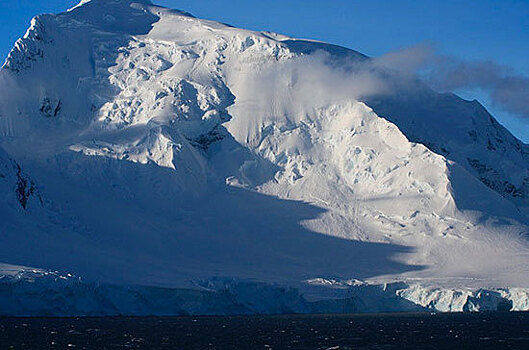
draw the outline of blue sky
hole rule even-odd
[[[469,0],[465,1],[445,0],[368,0],[361,1],[353,0],[275,0],[259,1],[237,0],[153,0],[156,4],[185,10],[199,17],[213,19],[249,29],[274,31],[292,36],[322,40],[351,48],[371,56],[376,56],[405,47],[425,42],[434,46],[440,53],[454,56],[466,60],[489,60],[512,67],[519,74],[529,76],[529,0]],[[0,56],[4,59],[16,39],[24,33],[32,16],[41,13],[62,11],[76,4],[78,0],[0,0]],[[481,91],[474,89],[458,91],[466,98],[477,98],[488,107],[498,119],[516,135],[529,143],[529,116],[522,118],[511,115],[495,104]]]

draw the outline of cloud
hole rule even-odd
[[[295,57],[288,60],[277,61],[246,74],[238,74],[232,78],[240,80],[236,85],[245,87],[236,93],[238,100],[251,101],[254,110],[259,110],[272,115],[284,115],[294,112],[302,116],[307,110],[354,100],[360,100],[364,97],[382,93],[390,93],[390,87],[383,71],[363,62],[350,62],[344,65],[333,65],[330,54],[323,51],[318,51],[314,53]]]
[[[401,50],[390,52],[380,57],[374,59],[374,65],[386,67],[405,73],[414,74],[419,70],[427,65],[428,62],[432,62],[436,57],[434,48],[431,44],[424,43],[405,48]]]
[[[462,60],[452,56],[439,55],[431,45],[423,44],[388,54],[375,59],[376,64],[400,71],[407,74],[417,74],[437,91],[451,91],[463,89],[480,89],[488,94],[492,102],[506,111],[522,117],[529,118],[529,77],[517,73],[513,68],[490,61],[472,61]]]
[[[308,105],[322,105],[355,99],[382,93],[390,93],[390,87],[382,72],[363,62],[351,62],[342,66],[329,65],[329,54],[324,52],[318,52],[314,54],[299,57],[286,63],[279,72],[274,68],[273,77],[278,78],[289,77],[289,86],[294,87],[291,91],[295,94],[294,98]]]
[[[292,92],[296,94],[295,99],[309,105],[317,104],[322,105],[354,98],[359,99],[381,94],[390,94],[406,86],[413,86],[418,77],[434,89],[442,92],[464,90],[481,90],[488,95],[492,103],[507,112],[520,117],[529,118],[529,77],[518,73],[513,68],[490,61],[474,61],[464,60],[451,56],[439,54],[433,44],[424,43],[401,50],[392,52],[372,60],[353,62],[343,65],[330,65],[328,53],[320,52],[299,57],[278,68],[277,67],[260,78],[270,84],[271,89],[278,88],[277,82],[287,77],[291,80],[282,86],[297,86]],[[383,67],[400,72],[397,81],[384,75],[387,69],[379,69]]]
[[[507,111],[523,117],[529,118],[529,78],[516,73],[512,68],[488,61],[474,62],[450,60],[441,65],[436,68],[430,78],[434,87],[445,90],[468,89],[478,88],[488,93],[492,101]]]

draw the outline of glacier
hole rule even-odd
[[[375,59],[339,46],[272,33],[244,30],[155,5],[145,0],[85,0],[65,13],[36,16],[24,37],[18,40],[0,71],[0,264],[0,315],[135,315],[425,311],[529,310],[529,250],[527,209],[529,205],[529,147],[510,134],[476,101],[466,101],[451,93],[436,93],[416,77],[395,71]]]
[[[380,285],[368,284],[358,281],[338,282],[334,280],[316,279],[308,282],[312,289],[324,288],[329,292],[329,285],[334,287],[332,294],[314,299],[308,298],[298,289],[275,284],[224,278],[215,278],[196,282],[195,288],[189,289],[146,286],[128,286],[86,282],[75,275],[24,267],[2,264],[0,279],[0,307],[3,315],[18,316],[110,316],[133,315],[141,316],[194,315],[230,315],[314,313],[430,312],[527,311],[528,291],[523,289],[476,289],[453,289],[430,287],[399,282]]]

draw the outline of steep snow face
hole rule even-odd
[[[410,88],[409,84],[397,83],[395,89],[403,92],[389,96],[375,96],[366,99],[366,103],[373,107],[376,112],[397,124],[410,140],[424,144],[433,151],[457,162],[473,174],[485,185],[522,207],[526,207],[529,196],[529,170],[527,166],[529,159],[529,147],[517,139],[494,119],[478,101],[465,101],[452,94],[438,94],[420,85]]]
[[[280,74],[274,81],[272,94],[260,86],[262,74],[238,74],[232,88],[237,100],[230,110],[234,117],[225,125],[235,138],[261,156],[280,167],[273,180],[259,187],[261,191],[287,198],[305,201],[329,209],[316,220],[310,220],[304,224],[315,231],[348,239],[398,243],[407,246],[419,247],[420,253],[406,258],[407,263],[417,266],[428,266],[426,272],[413,272],[413,277],[422,278],[433,273],[439,278],[456,280],[471,276],[483,282],[479,271],[497,271],[494,278],[506,278],[510,273],[511,249],[526,253],[525,242],[518,235],[525,230],[512,219],[524,220],[513,205],[497,194],[488,190],[461,167],[432,152],[423,145],[410,142],[394,124],[376,115],[370,108],[360,102],[338,103],[335,96],[328,97],[323,90],[334,88],[314,86],[311,81],[302,81],[311,71],[286,71],[279,68]],[[310,99],[299,95],[308,93],[307,83],[310,87]],[[505,269],[497,270],[501,260],[505,261]],[[496,257],[493,263],[487,257],[490,253]],[[443,262],[433,267],[431,261]],[[503,217],[504,222],[490,217]],[[244,183],[244,175],[236,183]],[[519,261],[523,267],[525,257]],[[464,213],[461,209],[473,210]],[[478,224],[483,219],[487,224]],[[490,242],[482,245],[483,239]]]
[[[90,279],[116,283],[196,288],[196,281],[220,276],[309,288],[308,279],[347,281],[355,278],[377,282],[401,280],[424,281],[455,287],[527,287],[528,248],[526,219],[505,193],[485,181],[489,178],[510,182],[527,167],[522,145],[472,103],[432,92],[418,82],[399,83],[399,75],[373,65],[370,59],[356,52],[328,44],[242,30],[212,21],[197,19],[184,12],[157,7],[146,1],[84,1],[65,14],[37,16],[25,36],[17,42],[0,72],[0,129],[2,145],[30,174],[36,174],[53,213],[33,221],[31,241],[18,238],[14,226],[0,240],[0,254],[6,262],[69,271]],[[502,139],[506,154],[514,147],[512,158],[467,137],[470,126]],[[493,169],[482,177],[467,158],[475,159]],[[429,119],[436,129],[426,127]]]

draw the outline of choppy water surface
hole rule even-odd
[[[487,313],[483,314],[408,314],[257,316],[225,317],[144,317],[140,318],[120,317],[90,318],[0,318],[0,349],[148,349],[386,349],[397,348],[438,349],[443,348],[460,349],[464,348],[483,349],[529,349],[529,313]]]

